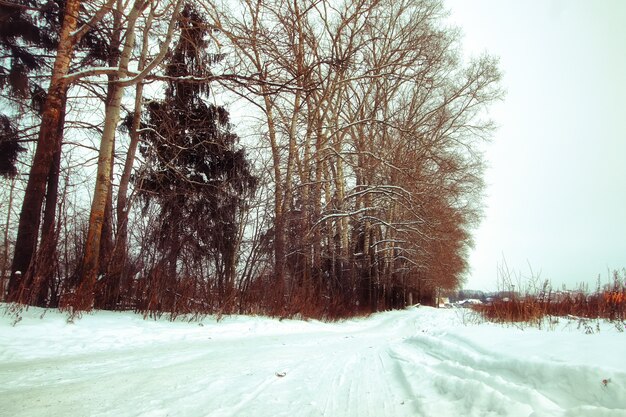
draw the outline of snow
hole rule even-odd
[[[18,313],[0,315],[0,416],[254,416],[357,416],[361,417],[444,416],[626,416],[626,334],[608,322],[586,335],[575,320],[561,319],[551,331],[478,322],[468,309],[437,309],[418,307],[334,323],[237,316],[189,321],[146,320],[132,313],[96,312],[68,324],[65,314],[33,308]]]

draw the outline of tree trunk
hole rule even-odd
[[[96,184],[89,222],[89,227],[82,267],[81,282],[77,296],[75,307],[81,310],[89,310],[93,307],[94,287],[98,271],[101,240],[105,214],[105,210],[110,190],[111,158],[113,147],[115,130],[119,121],[122,88],[118,87],[106,107],[106,117],[104,130],[101,142],[96,180]]]
[[[108,183],[109,183],[109,190],[107,194],[102,227],[99,252],[98,269],[98,276],[105,276],[112,257],[114,245],[113,236],[113,202],[112,193],[113,169],[115,149],[115,138],[113,138],[111,149],[110,163]]]
[[[275,187],[274,206],[274,272],[276,284],[277,298],[275,302],[277,306],[282,305],[285,284],[284,279],[284,273],[286,261],[285,242],[285,235],[284,190],[280,165],[280,151],[277,140],[277,135],[273,111],[273,103],[269,96],[264,95],[265,109],[268,125],[268,133],[270,141],[273,163]]]
[[[105,109],[105,123],[102,136],[99,154],[95,188],[90,215],[89,226],[81,272],[81,282],[76,295],[74,306],[76,310],[92,310],[94,301],[94,289],[99,267],[99,260],[103,226],[105,221],[105,212],[111,189],[111,179],[112,159],[116,129],[120,119],[120,112],[124,86],[116,82],[119,76],[117,74],[110,82],[110,88]],[[119,65],[120,73],[124,73],[128,66],[135,41],[134,30],[136,21],[144,6],[144,1],[136,0],[128,17],[125,42]]]
[[[117,196],[116,207],[117,226],[115,244],[112,257],[108,270],[107,293],[111,303],[117,304],[119,297],[124,273],[127,264],[128,216],[130,204],[128,197],[128,191],[140,136],[141,116],[143,92],[143,83],[141,82],[136,85],[132,125],[129,132],[130,141],[121,178]],[[154,14],[154,10],[151,10],[144,28],[142,51],[139,58],[138,71],[144,70],[148,49],[149,32]]]
[[[113,255],[114,244],[113,239],[113,203],[112,192],[109,192],[106,203],[104,220],[102,228],[102,235],[100,244],[99,265],[98,275],[106,275],[110,261]],[[112,35],[110,41],[108,63],[108,67],[118,67],[120,62],[120,49],[123,26],[122,26],[124,6],[122,0],[117,0],[117,4],[113,14],[114,19]],[[116,75],[108,75],[107,96],[108,103],[115,92],[116,86],[115,82],[116,80]],[[115,154],[115,141],[111,149],[111,164],[109,181],[112,185],[113,179],[113,166]],[[105,293],[104,298],[108,298]]]
[[[13,204],[16,181],[15,176],[11,181],[9,192],[9,198],[7,210],[7,214],[5,226],[4,237],[3,235],[4,240],[3,255],[2,266],[0,280],[0,301],[5,301],[6,292],[5,294],[6,287],[6,283],[7,273],[10,269],[8,264],[9,258],[9,228],[11,221],[11,216]]]
[[[36,262],[27,274],[25,281],[32,278],[33,282],[31,291],[33,292],[30,304],[41,307],[47,307],[46,302],[54,273],[55,257],[57,242],[57,235],[55,226],[58,195],[58,186],[60,170],[61,152],[61,142],[58,146],[54,153],[47,184],[46,199],[43,219],[41,244],[36,256]],[[57,135],[62,142],[64,128],[66,104],[66,100],[64,100],[60,118],[57,128]]]
[[[9,301],[19,301],[21,278],[30,266],[37,244],[42,206],[46,189],[46,184],[55,152],[61,145],[58,126],[63,115],[64,103],[67,91],[67,81],[63,78],[68,74],[76,39],[72,34],[77,28],[77,20],[82,2],[78,0],[68,0],[65,6],[63,22],[59,38],[59,42],[49,87],[43,111],[37,146],[30,173],[21,210],[16,243],[12,267],[12,273],[9,285]]]

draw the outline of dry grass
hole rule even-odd
[[[599,284],[594,292],[590,292],[583,287],[575,291],[553,291],[548,282],[544,282],[539,291],[526,290],[523,296],[511,291],[511,296],[501,300],[495,300],[488,304],[472,306],[479,313],[487,320],[502,323],[518,323],[522,322],[540,326],[545,319],[551,317],[573,317],[583,319],[605,319],[611,321],[622,322],[626,321],[626,270],[614,272],[610,283],[603,286]],[[532,284],[526,288],[532,288]]]

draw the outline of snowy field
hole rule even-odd
[[[336,323],[244,317],[206,318],[199,322],[148,320],[130,313],[99,312],[85,316],[71,325],[61,313],[32,308],[21,313],[21,320],[15,324],[15,316],[0,314],[0,416],[247,416],[251,417],[308,416],[400,417],[405,416],[626,416],[626,335],[607,323],[588,335],[574,322],[562,319],[553,331],[468,323],[468,310],[419,307]]]

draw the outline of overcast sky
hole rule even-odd
[[[491,113],[499,127],[486,153],[490,167],[486,174],[487,189],[485,219],[475,235],[476,247],[470,258],[472,270],[464,288],[483,289],[496,288],[498,266],[506,260],[507,267],[525,277],[535,274],[559,287],[564,283],[571,287],[581,282],[595,283],[599,274],[604,282],[608,281],[608,269],[626,268],[626,0],[444,0],[451,12],[450,22],[460,26],[464,34],[463,44],[467,53],[475,55],[485,51],[500,57],[504,88],[508,91],[505,100],[494,106]]]

